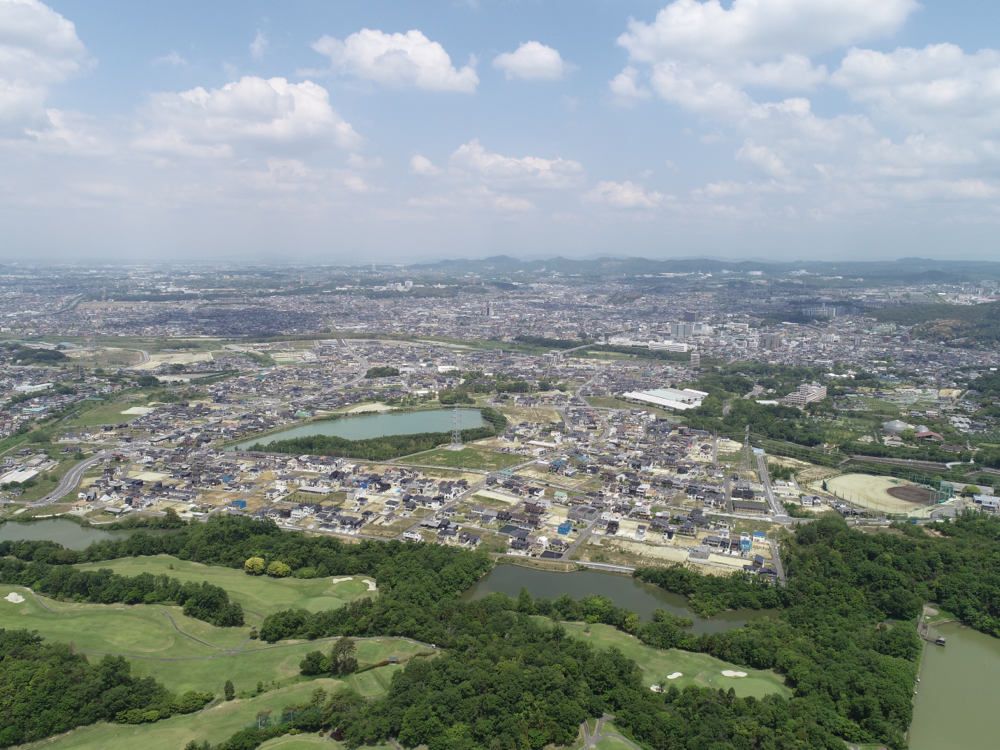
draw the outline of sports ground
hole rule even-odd
[[[826,480],[827,489],[838,497],[860,507],[888,514],[903,514],[915,517],[927,517],[936,506],[927,504],[928,493],[919,485],[900,479],[862,474],[847,474]]]

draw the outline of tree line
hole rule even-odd
[[[215,696],[191,691],[181,696],[174,695],[154,679],[133,677],[130,663],[121,656],[106,656],[94,665],[66,644],[46,642],[36,634],[23,630],[0,630],[0,747],[7,747],[41,739],[101,720],[135,724],[159,720],[180,713],[191,713],[201,709]]]
[[[28,562],[6,556],[0,560],[0,583],[27,587],[50,598],[78,602],[140,604],[172,603],[181,606],[185,615],[221,627],[243,626],[244,622],[243,609],[229,598],[229,594],[223,588],[208,583],[182,582],[169,576],[144,573],[132,577],[120,575],[109,569],[85,571],[66,565],[54,565],[44,562]]]

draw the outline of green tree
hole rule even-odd
[[[249,575],[262,575],[265,571],[265,562],[263,558],[257,557],[251,557],[246,560],[244,564],[244,570]]]
[[[291,568],[286,564],[280,561],[274,561],[266,568],[267,576],[279,578],[287,577],[291,572]]]
[[[525,586],[522,586],[519,593],[517,608],[517,611],[530,615],[534,615],[536,611],[533,599]]]
[[[235,695],[235,690],[233,682],[230,680],[226,680],[224,687],[225,700],[230,701],[234,699]]]
[[[401,729],[398,738],[401,744],[412,747],[428,743],[443,733],[444,727],[428,703],[422,703],[408,709],[403,717]]]
[[[299,665],[301,674],[305,676],[314,676],[324,673],[324,659],[323,654],[319,651],[314,651],[306,654],[306,656],[301,660]]]
[[[970,485],[966,485],[963,489],[961,494],[966,497],[972,497],[975,495],[979,494],[980,491],[978,486]]]

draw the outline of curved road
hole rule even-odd
[[[79,484],[85,472],[108,457],[108,451],[102,452],[73,466],[63,477],[56,488],[39,500],[29,505],[29,507],[38,507],[54,503],[74,491]]]

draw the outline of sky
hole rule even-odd
[[[230,1],[0,0],[0,261],[405,262],[492,255],[589,257],[614,256],[797,259],[1000,258],[1000,4],[969,0],[504,0]]]

